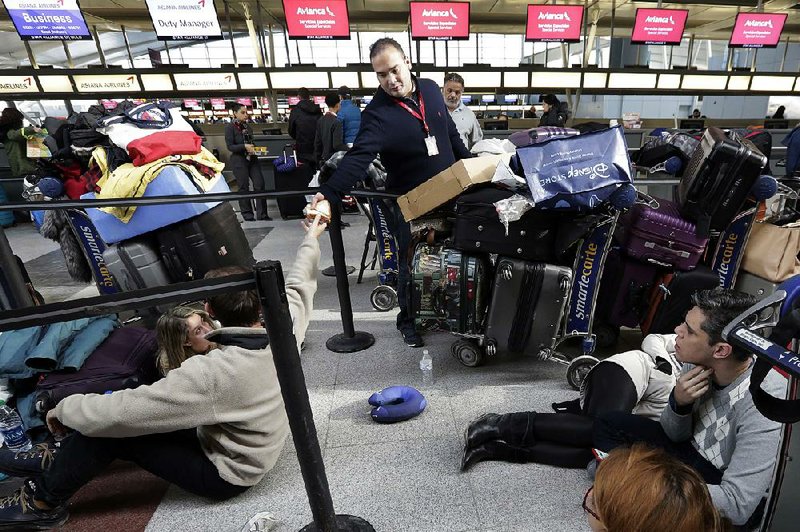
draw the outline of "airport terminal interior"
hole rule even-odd
[[[589,530],[586,494],[593,484],[594,460],[579,468],[488,459],[461,471],[467,426],[484,413],[553,412],[555,404],[578,399],[581,383],[595,363],[615,354],[639,349],[670,281],[706,267],[713,283],[765,297],[799,272],[800,235],[761,252],[771,257],[789,249],[789,271],[769,280],[748,269],[746,242],[751,229],[796,211],[800,163],[800,2],[789,0],[703,0],[678,2],[611,0],[412,2],[404,0],[18,0],[4,0],[0,16],[0,253],[0,348],[18,310],[152,287],[145,278],[121,284],[107,254],[133,242],[158,241],[166,265],[165,230],[226,209],[228,226],[216,226],[220,267],[237,239],[255,261],[279,261],[288,276],[304,234],[304,207],[336,167],[300,153],[295,114],[303,106],[322,122],[346,101],[363,117],[387,97],[371,60],[370,45],[386,36],[402,47],[412,74],[444,88],[458,75],[456,100],[424,104],[471,112],[484,140],[469,139],[465,148],[495,158],[488,175],[464,171],[446,185],[432,177],[433,186],[401,204],[413,230],[426,227],[433,258],[438,219],[422,216],[444,204],[455,207],[457,233],[461,190],[495,179],[504,167],[525,185],[530,173],[521,152],[552,144],[596,135],[619,149],[612,165],[636,191],[619,210],[612,196],[592,196],[563,233],[553,229],[550,245],[560,249],[557,261],[567,279],[547,304],[532,303],[530,321],[556,316],[546,339],[521,353],[503,352],[479,326],[465,331],[467,305],[496,305],[489,287],[499,286],[503,251],[474,247],[443,258],[459,263],[477,256],[469,287],[434,313],[416,316],[424,346],[412,347],[396,327],[398,245],[378,215],[383,201],[354,192],[341,215],[342,228],[321,234],[318,285],[300,358],[314,429],[301,437],[313,447],[315,433],[335,513],[362,517],[377,531],[506,532]],[[69,518],[58,531],[303,531],[318,518],[291,434],[273,467],[257,485],[221,503],[193,494],[121,459],[81,488],[69,501]],[[678,140],[700,150],[712,144],[714,131],[755,152],[759,173],[774,176],[762,197],[738,198],[740,208],[720,227],[712,216],[690,224],[712,224],[688,268],[645,257],[639,268],[652,268],[647,284],[622,275],[624,248],[617,239],[634,205],[681,202],[680,186],[701,160]],[[140,169],[142,153],[134,145],[163,126],[146,125],[165,116],[174,131],[198,138],[194,151],[176,151],[177,140],[162,142],[154,175],[136,169],[136,183],[113,185],[131,197],[217,194],[242,190],[239,163],[262,176],[243,189],[273,193],[266,201],[214,198],[195,203],[143,204],[133,209],[90,207],[90,200],[122,197],[101,192],[121,164]],[[798,494],[786,488],[799,474],[785,454],[782,501],[775,488],[764,496],[767,510],[740,530],[791,530],[797,518]],[[420,391],[427,403],[420,414],[396,423],[375,422],[368,399],[374,392],[394,386]],[[99,163],[92,139],[55,146],[44,140],[56,128],[94,135],[104,122],[112,144]],[[349,323],[375,340],[350,352],[331,349],[330,339],[348,333]],[[125,309],[118,316],[132,326],[155,327],[154,315]],[[1,475],[0,498],[25,490],[22,477]],[[14,404],[15,375],[4,373],[0,395]],[[135,120],[98,122],[161,101]],[[499,235],[515,239],[513,222],[535,203],[530,197],[520,211]],[[443,290],[410,298],[415,305],[452,295]],[[46,373],[27,372],[27,393],[45,379]],[[644,155],[669,144],[669,154],[648,164]],[[518,327],[524,313],[507,311],[507,328]],[[337,143],[359,148],[357,129]],[[791,430],[781,430],[780,450],[787,452]],[[59,210],[46,206],[49,201],[79,201]],[[455,262],[434,277],[443,286]],[[515,292],[496,307],[520,305]],[[19,148],[9,146],[18,130],[26,131]],[[48,436],[39,419],[33,443]],[[173,259],[194,252],[178,243]],[[485,320],[492,320],[492,306],[475,311]],[[591,268],[598,237],[602,259]],[[579,328],[581,309],[594,317]],[[345,252],[336,268],[340,232]],[[66,152],[78,170],[54,154]],[[529,234],[519,246],[537,245]],[[7,128],[6,115],[21,119]],[[422,369],[429,354],[432,371]]]

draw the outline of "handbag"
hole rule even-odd
[[[800,273],[800,261],[797,256],[800,251],[800,223],[788,224],[784,226],[778,226],[768,223],[755,223],[744,251],[742,267],[745,271],[772,282],[778,283]]]
[[[277,157],[273,163],[277,172],[284,173],[289,173],[294,171],[298,167],[302,165],[302,163],[298,162],[295,147],[296,146],[291,144],[284,147],[282,155]],[[287,154],[287,148],[291,148],[291,154]]]

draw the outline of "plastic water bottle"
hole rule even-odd
[[[423,355],[420,361],[419,366],[422,372],[423,380],[423,384],[428,385],[433,384],[433,362],[428,350],[424,348]]]
[[[16,411],[5,404],[5,401],[0,400],[0,431],[9,450],[16,452],[30,450],[32,447],[32,443],[26,434],[20,418]]]

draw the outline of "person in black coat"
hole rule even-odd
[[[343,137],[343,124],[339,120],[337,115],[341,106],[341,102],[339,96],[333,92],[325,96],[325,99],[328,110],[318,122],[315,143],[315,158],[321,167],[333,154],[339,151],[347,151],[348,147],[344,142]]]
[[[549,126],[564,127],[567,118],[566,114],[561,109],[561,103],[555,95],[551,94],[546,94],[543,99],[543,113],[540,119],[539,126]]]
[[[300,88],[298,94],[300,101],[292,110],[289,117],[288,133],[296,141],[296,150],[298,158],[303,162],[315,166],[314,151],[314,144],[318,120],[322,117],[322,112],[319,106],[313,103],[310,99],[310,91],[306,88]]]
[[[250,191],[250,180],[252,179],[254,191],[265,191],[265,184],[259,161],[254,153],[253,136],[252,127],[247,123],[248,113],[245,105],[237,103],[232,106],[234,120],[225,126],[225,141],[231,156],[228,163],[233,172],[240,192]],[[256,199],[256,211],[257,219],[271,221],[268,212],[267,203],[265,198]],[[244,220],[251,221],[255,220],[253,212],[252,201],[244,199],[239,201],[241,213]]]

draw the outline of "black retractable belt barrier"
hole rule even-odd
[[[335,515],[307,390],[288,304],[281,264],[277,261],[258,262],[255,267],[256,283],[278,378],[314,521],[301,530],[309,532],[317,531],[324,532],[374,532],[373,528],[366,520],[350,515]]]

